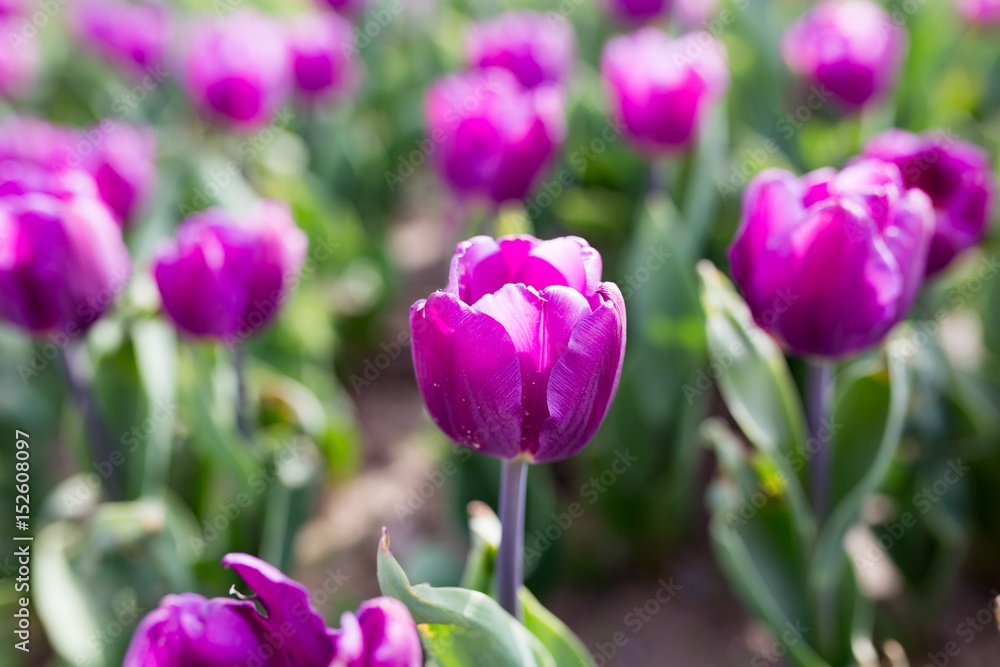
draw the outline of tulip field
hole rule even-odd
[[[0,666],[23,667],[997,667],[1000,652],[1000,0],[0,0]]]

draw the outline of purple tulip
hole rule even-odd
[[[484,196],[497,203],[524,198],[565,139],[566,129],[562,94],[553,86],[544,86],[531,90],[525,89],[507,69],[486,68],[448,77],[434,84],[425,98],[425,113],[428,125],[428,141],[434,144],[432,156],[441,175],[456,192],[469,196]]]
[[[353,92],[360,78],[359,68],[354,58],[353,29],[346,19],[336,13],[326,12],[322,14],[304,16],[292,25],[288,37],[296,88],[301,95],[310,101],[336,100]]]
[[[685,149],[697,135],[702,118],[708,110],[727,91],[729,80],[726,52],[720,42],[706,32],[689,33],[675,40],[657,28],[646,27],[632,34],[616,37],[608,42],[603,52],[601,69],[613,112],[619,118],[632,142],[643,152],[654,154]]]
[[[826,167],[799,178],[781,169],[768,169],[754,177],[744,193],[741,224],[729,252],[734,280],[742,289],[757,323],[781,340],[793,352],[799,355],[836,358],[876,345],[912,306],[923,280],[933,229],[933,210],[929,199],[921,190],[907,189],[897,166],[877,160],[861,160],[838,173]]]
[[[604,0],[607,7],[611,14],[621,22],[629,24],[639,24],[654,21],[669,14],[671,6],[671,0]]]
[[[571,23],[564,20],[555,20],[540,13],[528,11],[515,11],[474,25],[468,33],[466,41],[469,63],[475,67],[500,67],[511,71],[524,87],[533,88],[542,84],[554,84],[563,83],[572,71],[575,57],[575,37]]]
[[[73,5],[71,17],[73,30],[82,43],[133,75],[142,75],[163,63],[170,31],[170,17],[165,6],[152,2],[125,2],[121,0],[84,0]]]
[[[320,5],[330,8],[337,12],[345,14],[357,14],[361,12],[367,3],[367,0],[317,0]]]
[[[898,166],[907,187],[920,189],[929,196],[935,210],[935,230],[927,266],[927,275],[941,271],[961,252],[977,244],[984,236],[996,212],[997,186],[989,155],[978,146],[957,140],[943,133],[920,136],[895,128],[868,140],[863,152],[863,156],[892,162]]]
[[[782,54],[789,67],[794,71],[819,83],[847,108],[855,109],[880,98],[895,82],[906,47],[905,33],[894,23],[888,13],[879,5],[869,0],[828,0],[811,9],[786,32],[782,41]]]
[[[566,237],[543,241],[527,235],[492,238],[479,236],[459,244],[452,260],[448,286],[413,305],[410,312],[412,351],[418,385],[432,419],[453,441],[505,460],[521,456],[536,463],[567,459],[585,446],[603,421],[618,385],[625,347],[625,306],[617,285],[601,281],[601,255],[580,238]]]
[[[147,200],[156,182],[156,136],[149,127],[138,127],[106,120],[85,134],[80,141],[89,142],[91,137],[97,137],[95,144],[80,151],[84,163],[96,182],[100,194],[122,224],[132,221]]]
[[[30,5],[29,0],[0,0],[0,19],[13,18],[19,18],[25,16]]]
[[[339,667],[421,667],[424,663],[419,635],[411,615],[403,603],[393,598],[380,597],[366,601],[360,606],[356,615],[349,612],[342,615],[340,630],[331,631],[335,655],[333,664]]]
[[[959,12],[966,20],[972,23],[985,26],[994,26],[1000,24],[1000,0],[956,0],[956,4]]]
[[[223,565],[232,568],[256,594],[254,599],[264,610],[266,617],[260,614],[254,601],[223,598],[207,599],[192,593],[167,596],[156,610],[147,615],[136,630],[123,663],[123,667],[230,667],[237,665],[264,667],[328,667],[333,657],[333,644],[322,618],[314,608],[304,587],[267,563],[249,555],[234,553],[223,558]]]
[[[10,116],[0,121],[0,161],[28,162],[50,172],[64,171],[68,168],[78,168],[82,166],[81,160],[75,156],[74,148],[75,136],[73,131],[32,116]]]
[[[17,17],[0,17],[0,97],[8,98],[22,96],[30,91],[36,80],[41,60],[38,39],[28,39],[22,35],[25,20]]]
[[[295,224],[286,204],[265,200],[244,224],[239,224],[221,209],[210,209],[191,216],[179,229],[176,241],[161,250],[155,262],[154,273],[165,311],[180,330],[194,336],[213,337],[234,345],[250,337],[273,319],[288,297],[304,259],[308,243],[305,235]]]
[[[283,103],[290,88],[292,75],[284,30],[277,20],[249,9],[242,9],[218,21],[205,21],[195,28],[183,67],[186,88],[190,96],[206,115],[223,119],[241,129],[251,129],[267,122],[279,105]]]
[[[98,197],[94,183],[87,174],[77,171],[53,173],[31,163],[7,160],[0,163],[0,318],[34,333],[59,332],[73,336],[88,328],[109,308],[116,294],[124,288],[131,274],[131,262],[119,228],[106,206]]]

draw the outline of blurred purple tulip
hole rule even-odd
[[[25,16],[30,5],[30,0],[0,0],[0,19],[19,17]]]
[[[922,284],[933,230],[933,211],[929,197],[919,190],[906,188],[900,170],[893,164],[876,160],[861,160],[838,173],[827,167],[799,178],[781,169],[768,169],[754,177],[744,193],[741,224],[729,252],[734,280],[741,288],[757,323],[781,340],[795,354],[835,359],[875,345],[908,313]]]
[[[602,261],[598,252],[577,236],[543,241],[527,235],[497,238],[479,236],[459,244],[452,260],[448,286],[413,305],[410,312],[412,351],[418,386],[433,420],[453,441],[504,460],[522,456],[537,463],[561,460],[574,455],[589,442],[605,417],[619,382],[625,347],[625,306],[620,290],[613,282],[601,282]]]
[[[320,5],[332,9],[337,12],[345,14],[359,14],[366,6],[368,0],[316,0]]]
[[[940,133],[920,136],[895,128],[868,140],[863,152],[864,157],[876,158],[891,162],[898,166],[907,187],[920,189],[929,196],[935,210],[935,230],[927,266],[927,275],[941,271],[962,251],[977,244],[984,236],[995,215],[997,194],[996,178],[989,155],[981,148]]]
[[[184,80],[188,93],[197,106],[208,116],[221,119],[241,129],[251,129],[266,123],[278,107],[284,102],[292,82],[292,70],[283,28],[277,20],[249,9],[242,9],[219,20],[205,20],[194,29],[183,63]]]
[[[46,171],[55,172],[81,166],[81,160],[74,153],[75,134],[73,130],[52,124],[44,120],[31,116],[10,116],[0,120],[0,164],[5,161],[26,162],[36,165]]]
[[[289,296],[290,290],[297,282],[308,244],[306,236],[296,225],[286,204],[265,200],[242,225],[220,209],[210,209],[191,216],[180,228],[175,241],[161,249],[155,262],[154,273],[165,311],[179,329],[191,335],[213,337],[234,346],[250,337],[273,319]]]
[[[657,28],[646,27],[632,34],[616,37],[608,42],[603,52],[601,69],[613,114],[619,118],[631,140],[643,152],[654,154],[685,149],[696,138],[702,118],[708,110],[729,88],[729,75],[725,49],[714,37],[704,32],[689,33],[675,40]]]
[[[699,28],[712,30],[713,34],[718,34],[716,30],[711,27],[710,23],[718,10],[718,0],[675,0],[675,13],[680,24],[689,31]],[[737,8],[748,6],[737,3]]]
[[[80,171],[50,172],[32,163],[6,159],[0,165],[0,318],[34,333],[55,332],[75,336],[90,326],[109,308],[117,294],[126,286],[131,274],[131,262],[119,228],[107,207],[97,194],[96,187],[89,175]]]
[[[530,88],[543,84],[557,84],[565,82],[573,68],[575,57],[575,35],[571,24],[568,20],[555,19],[542,13],[527,11],[514,11],[474,25],[467,34],[466,45],[469,63],[475,67],[500,67],[511,71],[523,86]]]
[[[959,12],[966,20],[972,23],[985,26],[995,26],[1000,24],[1000,0],[956,0],[956,4]]]
[[[260,614],[254,601],[223,598],[207,599],[192,593],[167,596],[156,610],[147,615],[136,630],[123,663],[123,667],[230,667],[234,665],[255,665],[259,667],[329,667],[333,654],[333,646],[322,618],[316,611],[305,588],[265,562],[246,554],[232,553],[223,558],[223,564],[234,569],[255,594],[254,600],[263,607],[266,617]]]
[[[24,20],[16,16],[0,18],[0,97],[8,98],[22,96],[30,91],[36,80],[41,60],[38,39],[29,39],[22,34],[25,24]]]
[[[563,96],[555,86],[544,86],[531,90],[525,89],[507,69],[485,68],[443,78],[435,83],[425,97],[425,114],[428,126],[428,142],[433,145],[432,158],[442,176],[457,193],[468,196],[484,196],[496,203],[524,198],[563,142],[566,132]]]
[[[80,151],[84,163],[96,182],[100,195],[112,210],[123,225],[133,221],[151,193],[156,181],[157,175],[155,159],[157,147],[156,137],[151,128],[141,127],[105,120],[82,137],[83,142],[89,141],[89,137],[98,136],[94,146]]]
[[[164,5],[149,1],[129,2],[121,0],[78,0],[72,5],[71,22],[74,32],[82,43],[131,74],[143,74],[163,63],[170,31],[170,14]]]
[[[827,0],[811,9],[786,32],[782,41],[782,55],[791,70],[822,85],[844,106],[855,109],[881,98],[895,83],[906,48],[906,35],[893,21],[884,8],[869,0]]]
[[[621,22],[628,24],[639,24],[654,21],[668,15],[672,4],[671,0],[604,0],[605,4],[612,15]]]
[[[360,80],[359,66],[354,57],[353,30],[351,24],[337,13],[325,12],[321,14],[303,16],[291,26],[288,37],[296,88],[301,95],[311,101],[334,101],[352,93]]]
[[[422,649],[418,632],[412,617],[404,604],[394,598],[380,597],[363,602],[356,615],[349,612],[342,615],[340,630],[331,631],[334,648],[334,664],[338,667],[421,667],[423,663]]]

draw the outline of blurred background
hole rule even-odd
[[[710,489],[722,476],[702,425],[711,416],[728,419],[714,384],[694,266],[703,257],[726,269],[725,252],[738,224],[740,193],[751,175],[771,165],[796,171],[843,165],[872,133],[895,125],[917,132],[940,129],[984,147],[996,161],[1000,144],[1000,27],[971,23],[950,0],[904,0],[886,5],[900,17],[911,42],[899,84],[885,103],[860,115],[845,115],[833,104],[808,105],[810,90],[781,62],[779,36],[810,4],[793,0],[677,0],[667,30],[705,29],[725,43],[733,79],[724,103],[707,120],[690,158],[652,166],[626,142],[612,119],[598,67],[605,41],[630,28],[616,24],[598,1],[375,0],[346,14],[354,27],[349,49],[363,71],[354,91],[327,105],[291,100],[262,127],[240,132],[200,119],[179,80],[190,20],[211,21],[251,6],[282,21],[330,8],[298,1],[192,0],[164,5],[173,18],[161,61],[137,67],[109,59],[78,33],[75,13],[84,0],[50,0],[4,17],[3,64],[24,77],[0,105],[3,116],[30,115],[84,130],[108,118],[154,129],[157,146],[155,187],[125,232],[135,275],[86,338],[98,408],[123,457],[94,461],[58,362],[61,342],[0,324],[0,507],[13,507],[13,432],[31,433],[34,546],[32,593],[36,621],[30,657],[12,648],[15,575],[10,520],[0,520],[0,663],[11,665],[118,665],[137,622],[169,591],[222,595],[236,579],[218,565],[227,551],[256,553],[305,582],[329,623],[378,591],[374,559],[380,528],[389,527],[394,551],[413,582],[457,585],[468,549],[467,504],[497,501],[499,462],[453,446],[429,421],[414,382],[407,335],[409,305],[444,285],[454,244],[475,233],[531,232],[542,238],[571,234],[586,237],[604,256],[605,278],[621,284],[628,306],[629,345],[619,394],[596,440],[576,458],[529,471],[527,586],[583,639],[598,665],[783,665],[789,640],[746,613],[715,561],[708,534]],[[863,510],[866,533],[879,545],[876,633],[900,641],[912,665],[1000,665],[1000,640],[988,606],[1000,590],[1000,287],[996,269],[997,238],[993,235],[926,287],[908,330],[926,333],[910,361],[916,377],[903,440],[886,487]],[[575,28],[579,55],[566,95],[568,137],[553,167],[524,205],[492,209],[457,201],[428,165],[422,99],[433,80],[465,67],[465,34],[472,22],[516,8],[539,10]],[[244,344],[249,412],[256,436],[243,438],[234,417],[239,387],[228,347],[180,337],[162,316],[149,261],[187,214],[215,205],[243,210],[260,197],[285,200],[311,243],[297,288],[273,326]],[[126,483],[116,503],[101,494],[96,480],[113,468]],[[935,486],[952,460],[970,467],[952,483]],[[669,180],[674,197],[649,196],[651,183]],[[962,648],[957,655],[941,653],[951,641]]]

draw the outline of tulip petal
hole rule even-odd
[[[406,606],[398,600],[387,597],[378,597],[362,603],[358,610],[357,619],[364,637],[365,657],[364,667],[420,667],[424,664],[420,639],[415,623]]]
[[[276,568],[261,560],[247,554],[231,553],[223,557],[222,564],[233,569],[258,596],[258,600],[267,612],[268,624],[286,638],[285,649],[293,663],[301,667],[328,667],[333,653],[332,642],[326,631],[325,622],[313,606],[308,591],[302,584],[289,578]]]
[[[511,337],[500,323],[491,317],[475,310],[449,292],[437,292],[411,306],[410,323],[413,359],[418,386],[433,420],[444,433],[457,442],[497,457],[510,459],[518,456],[522,425],[520,364]]]
[[[549,415],[546,394],[547,385],[552,368],[569,343],[572,331],[583,317],[591,314],[591,308],[585,298],[579,292],[564,286],[551,286],[541,292],[519,283],[506,285],[495,293],[485,296],[475,304],[475,309],[491,317],[501,324],[510,336],[520,362],[521,396],[524,415],[520,451],[532,453],[536,449],[539,430]]]
[[[597,291],[603,302],[593,313],[579,321],[572,333],[566,349],[552,368],[547,389],[547,400],[550,416],[542,425],[537,452],[533,452],[533,460],[538,463],[560,460],[575,454],[593,437],[606,415],[620,379],[626,343],[626,317],[624,301],[619,288],[613,283],[603,283]]]
[[[934,232],[934,211],[930,200],[924,192],[914,189],[907,192],[900,202],[893,226],[884,231],[884,238],[887,246],[897,262],[902,274],[903,290],[899,305],[898,317],[902,317],[909,312],[922,286],[927,269],[927,262]]]

